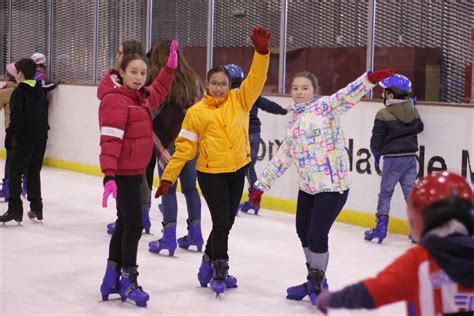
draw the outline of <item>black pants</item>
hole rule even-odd
[[[42,212],[43,208],[41,192],[41,186],[40,173],[42,168],[44,155],[45,153],[47,139],[38,143],[28,144],[21,144],[17,142],[11,151],[11,155],[9,163],[9,181],[10,197],[8,203],[8,211],[23,215],[23,208],[21,198],[21,181],[23,173],[27,172],[28,176],[27,181],[27,197],[30,204],[30,209],[38,213]]]
[[[337,192],[325,192],[312,195],[300,190],[298,194],[296,217],[296,227],[297,233],[303,247],[308,247],[312,252],[319,253],[324,253],[328,251],[328,235],[330,229],[347,200],[349,190],[344,191],[342,194]]]
[[[117,192],[117,218],[113,235],[112,235],[109,248],[109,259],[116,262],[124,267],[132,267],[137,265],[136,261],[137,257],[138,244],[141,237],[143,227],[142,216],[142,211],[140,197],[140,188],[143,177],[142,175],[135,175],[133,176],[116,176]]]
[[[227,173],[213,174],[198,172],[198,181],[203,195],[210,210],[212,222],[212,229],[207,241],[205,252],[212,260],[217,259],[224,259],[228,260],[228,240],[229,234],[234,222],[237,208],[241,198],[244,186],[246,167],[246,166],[233,173]]]

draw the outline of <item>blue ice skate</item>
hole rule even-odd
[[[248,210],[252,210],[254,211],[254,215],[258,215],[258,213],[260,209],[260,207],[256,206],[251,204],[250,201],[246,201],[246,202],[239,204],[239,207],[242,212],[247,213],[250,211]]]
[[[213,265],[212,266],[213,270],[213,274],[212,279],[210,284],[211,288],[212,291],[216,293],[216,297],[220,294],[225,292],[228,273],[228,264],[227,260],[223,259],[218,259],[213,261]]]
[[[106,271],[100,289],[103,301],[107,301],[110,294],[119,293],[120,266],[116,262],[109,260],[107,263]]]
[[[137,281],[138,271],[136,266],[134,267],[130,267],[122,269],[122,277],[119,283],[119,293],[122,301],[124,302],[128,299],[135,301],[137,306],[145,307],[147,306],[147,302],[150,298],[148,294],[144,291],[143,291],[142,287],[138,285]]]
[[[201,287],[206,287],[210,283],[214,273],[211,264],[210,260],[207,254],[205,253],[204,253],[201,264],[199,268],[198,275],[198,279],[200,283]],[[233,276],[228,274],[227,277],[226,284],[226,288],[236,288],[237,286],[237,278]]]
[[[370,230],[366,231],[365,230],[365,234],[364,239],[370,241],[375,238],[378,238],[378,244],[382,244],[383,240],[386,238],[387,234],[387,229],[389,217],[385,216],[381,215],[383,216],[378,216],[376,220],[376,227]]]
[[[163,232],[163,236],[161,239],[154,241],[149,242],[149,251],[155,253],[159,254],[161,250],[168,250],[169,256],[174,256],[174,253],[177,247],[176,236],[176,222],[172,222],[165,224],[163,221],[163,225],[164,229]]]
[[[194,245],[196,246],[198,251],[201,253],[204,242],[202,235],[200,223],[195,223],[193,224],[192,222],[188,221],[188,228],[187,226],[188,233],[187,235],[180,238],[177,241],[180,248],[187,249],[191,246]]]

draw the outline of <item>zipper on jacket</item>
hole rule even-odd
[[[326,158],[327,166],[328,166],[330,174],[332,184],[333,182],[334,184],[333,172],[330,162],[329,158],[327,156]]]

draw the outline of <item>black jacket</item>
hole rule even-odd
[[[48,101],[42,88],[41,82],[37,81],[35,87],[33,87],[23,82],[19,83],[13,92],[10,100],[11,114],[11,121],[6,133],[15,137],[16,142],[20,144],[28,144],[41,142],[47,139],[48,125]]]
[[[411,155],[415,154],[418,150],[418,144],[417,135],[423,131],[424,126],[419,113],[411,99],[405,101],[393,103],[378,111],[374,123],[370,145],[371,150],[374,155],[396,156]]]
[[[249,134],[259,134],[261,131],[261,123],[258,117],[258,109],[261,109],[269,113],[275,114],[279,114],[283,115],[287,114],[287,110],[283,108],[278,104],[263,97],[259,97],[254,104],[250,112],[249,129]]]

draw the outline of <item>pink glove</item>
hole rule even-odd
[[[178,52],[177,54],[178,46],[178,42],[175,40],[174,39],[171,43],[169,50],[169,55],[167,63],[167,67],[171,69],[176,69],[178,64]]]
[[[114,179],[110,180],[109,180],[105,183],[104,188],[102,204],[105,209],[107,206],[107,201],[110,195],[112,194],[113,198],[116,199],[117,193],[117,188],[116,183]]]

